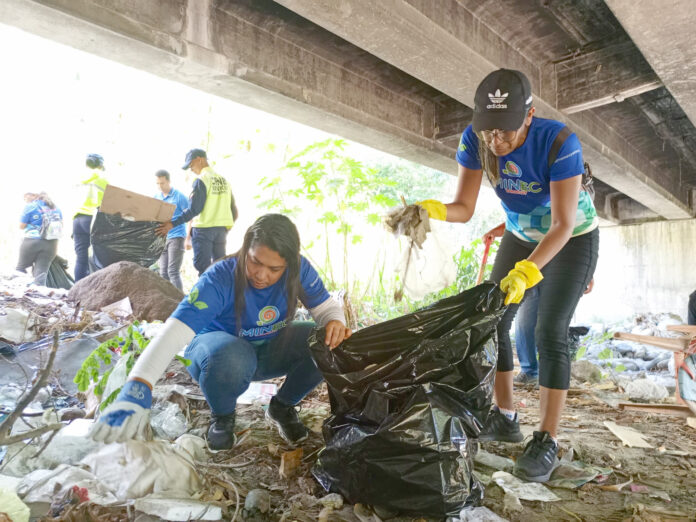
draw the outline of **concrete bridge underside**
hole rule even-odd
[[[453,158],[461,131],[470,122],[475,86],[485,74],[498,67],[515,67],[531,77],[538,115],[565,121],[579,136],[598,183],[597,206],[602,216],[617,223],[693,217],[693,189],[696,185],[696,157],[690,146],[695,137],[693,103],[682,108],[676,100],[688,100],[696,88],[679,80],[678,69],[656,42],[663,33],[632,38],[649,19],[647,10],[619,0],[581,0],[562,10],[532,1],[525,12],[515,1],[423,0],[164,0],[3,0],[0,4],[0,21],[39,35],[268,112],[274,113],[446,172],[457,172]],[[626,17],[628,34],[619,23]],[[607,18],[604,28],[595,18]],[[513,15],[517,25],[507,23]]]

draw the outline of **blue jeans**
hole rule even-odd
[[[246,391],[252,381],[259,381],[282,376],[286,378],[276,397],[283,403],[289,405],[296,405],[324,379],[311,356],[308,344],[308,338],[315,323],[309,322],[293,322],[271,340],[258,344],[253,344],[246,340],[222,331],[208,332],[197,335],[189,345],[184,356],[192,361],[188,369],[192,377],[197,381],[211,408],[212,413],[216,415],[228,415],[235,411],[237,398]]]
[[[83,214],[77,214],[73,220],[73,237],[76,256],[74,276],[75,283],[90,274],[89,260],[88,253],[90,245],[90,229],[92,220],[92,216]]]
[[[226,227],[212,227],[206,228],[194,227],[192,230],[192,238],[191,238],[194,255],[194,266],[200,275],[215,261],[225,256],[226,242],[228,230]]]
[[[537,315],[539,296],[538,286],[535,286],[525,292],[524,299],[520,306],[515,319],[515,341],[517,353],[521,368],[524,373],[532,377],[538,377],[538,371],[537,350],[535,340],[535,329],[537,321]]]

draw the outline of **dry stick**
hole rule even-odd
[[[0,445],[6,445],[36,436],[46,432],[62,428],[63,424],[54,424],[47,426],[11,437],[7,436],[15,422],[21,415],[24,409],[34,400],[40,389],[44,387],[49,376],[54,362],[58,347],[59,337],[57,330],[53,335],[53,343],[46,366],[39,373],[39,378],[26,395],[22,397],[13,412],[8,415],[0,425]]]

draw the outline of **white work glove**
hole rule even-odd
[[[91,427],[89,435],[93,440],[107,443],[118,442],[124,442],[134,439],[145,440],[149,438],[150,430],[150,409],[152,402],[152,393],[148,385],[140,381],[130,380],[125,383],[114,402],[104,409],[96,423]]]

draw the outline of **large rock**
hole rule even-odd
[[[585,360],[581,360],[579,361],[574,361],[571,366],[571,373],[572,377],[581,382],[586,382],[595,383],[600,381],[602,377],[602,373],[599,367],[596,366],[590,362]]]
[[[182,293],[170,283],[162,278],[155,272],[141,267],[133,262],[121,261],[96,272],[76,283],[67,296],[71,301],[79,302],[82,307],[88,310],[98,311],[105,306],[128,297],[133,310],[133,314],[137,319],[149,321],[160,320],[165,321],[176,307],[183,297]]]
[[[625,390],[630,400],[637,401],[643,401],[647,402],[652,401],[659,401],[668,397],[669,394],[665,386],[657,383],[650,379],[645,378],[634,380],[628,384]]]

